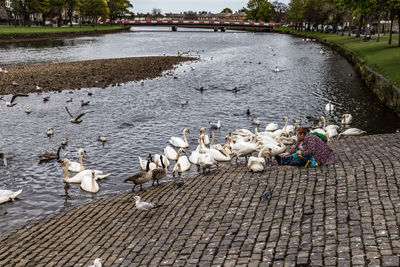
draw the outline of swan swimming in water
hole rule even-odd
[[[79,148],[78,153],[79,162],[75,162],[69,161],[69,166],[68,170],[71,172],[80,172],[84,170],[85,170],[83,163],[82,154],[87,154],[85,149],[80,149]]]
[[[60,165],[65,165],[64,176],[64,182],[69,183],[81,183],[84,177],[91,176],[92,171],[96,172],[95,173],[95,178],[96,180],[105,178],[109,176],[111,174],[102,175],[103,172],[98,170],[84,170],[78,173],[74,176],[70,178],[69,179],[68,174],[69,164],[70,164],[68,159],[63,159]]]
[[[99,186],[97,182],[95,180],[95,170],[91,170],[91,175],[89,176],[84,176],[82,179],[80,187],[83,190],[87,192],[96,193],[99,191]]]
[[[22,193],[22,189],[18,190],[19,191],[14,192],[10,190],[0,190],[0,204],[3,203],[14,200],[16,197]]]
[[[186,138],[186,133],[190,133],[189,129],[187,128],[186,127],[183,131],[183,139],[179,137],[171,137],[169,141],[173,146],[181,148],[185,148],[189,146],[188,142]]]
[[[360,135],[365,133],[367,132],[357,128],[350,128],[345,131],[341,133],[339,133],[339,137],[342,136],[353,136]]]
[[[341,123],[344,125],[352,124],[351,123],[353,118],[351,114],[343,114],[342,117]]]
[[[332,104],[332,101],[329,101],[327,105],[326,103],[325,110],[328,112],[332,112],[333,111],[335,106]]]

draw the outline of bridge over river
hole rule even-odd
[[[275,27],[279,27],[278,23],[251,22],[231,21],[214,21],[184,20],[135,20],[131,21],[125,20],[118,20],[114,23],[119,24],[135,26],[171,26],[173,31],[176,31],[178,27],[209,28],[213,29],[215,31],[219,30],[224,31],[228,29],[244,30],[261,31],[269,31]]]

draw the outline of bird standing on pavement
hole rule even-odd
[[[270,186],[268,186],[265,192],[261,195],[260,200],[262,200],[262,198],[267,198],[271,196],[272,194],[272,187]]]
[[[179,180],[176,184],[177,187],[182,187],[184,185],[184,181],[182,179],[180,182]]]
[[[137,209],[142,210],[148,210],[159,207],[154,203],[150,202],[145,202],[141,201],[141,197],[139,196],[135,196],[135,204]]]
[[[89,266],[90,267],[102,267],[102,259],[101,258],[97,258],[94,260],[94,264]]]

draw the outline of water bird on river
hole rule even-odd
[[[0,190],[0,203],[3,203],[14,200],[16,197],[22,193],[22,189],[18,190],[19,191],[14,192],[10,190]]]
[[[201,92],[202,92],[207,89],[203,89],[205,88],[202,86],[200,88],[194,88],[197,90]]]
[[[42,97],[44,102],[49,101],[50,95],[43,95],[43,97]]]
[[[39,156],[40,159],[39,164],[53,160],[55,160],[59,161],[59,154],[61,149],[64,149],[62,148],[64,147],[60,146],[57,151],[57,154],[47,152]]]
[[[81,106],[84,106],[89,105],[90,101],[87,101],[81,100]]]
[[[68,138],[66,137],[67,138],[63,138],[61,142],[62,147],[63,146],[67,146],[68,144]]]
[[[27,97],[30,95],[24,94],[15,94],[15,96],[14,94],[9,102],[5,100],[3,96],[0,99],[1,100],[6,102],[6,106],[8,107],[12,107],[16,105],[18,103],[14,103],[15,99],[18,97]]]
[[[37,85],[36,86],[36,90],[40,91],[40,90],[44,89],[43,88]]]
[[[32,112],[29,106],[27,106],[25,112],[25,113],[30,114]]]
[[[343,114],[342,117],[341,124],[346,125],[350,124],[351,123],[353,118],[351,114]]]
[[[167,167],[164,163],[166,159],[164,156],[160,156],[161,166],[161,167],[156,168],[150,172],[152,172],[153,186],[154,184],[154,182],[157,181],[157,185],[159,185],[159,180],[165,177],[166,177],[167,173]]]
[[[255,125],[260,125],[260,121],[259,118],[252,118],[252,124]]]
[[[140,185],[140,190],[142,190],[142,184],[143,184],[151,180],[152,178],[152,172],[150,169],[150,161],[147,162],[146,170],[138,172],[131,176],[126,179],[125,178],[125,183],[129,183],[134,184],[133,189],[132,187],[132,192],[134,192],[136,185]]]
[[[72,98],[68,97],[66,100],[66,102],[72,102]]]
[[[92,94],[93,94],[91,90],[88,91],[88,96],[92,96]]]
[[[76,117],[74,118],[66,106],[65,108],[67,112],[70,117],[70,122],[73,123],[78,124],[82,122],[83,121],[79,119],[84,116],[84,115],[89,112],[83,113],[82,113]]]
[[[3,161],[5,167],[9,166],[7,165],[7,161],[6,156],[4,152],[0,152],[0,157]]]
[[[211,128],[214,129],[219,129],[221,126],[221,121],[219,120],[218,119],[217,123],[211,122],[209,122]]]
[[[104,136],[100,136],[102,135],[98,136],[98,139],[97,140],[101,142],[102,142],[103,146],[104,144],[107,140],[108,139]]]
[[[81,183],[80,188],[84,191],[92,193],[97,193],[99,190],[99,186],[95,179],[95,170],[91,170],[91,176],[84,176],[82,179]]]
[[[181,100],[181,105],[183,106],[189,103],[188,102],[187,100],[186,100]]]
[[[46,133],[48,137],[51,137],[54,133],[54,129],[52,128],[48,128]]]
[[[280,71],[278,67],[276,66],[274,70],[274,72],[279,72]]]
[[[321,119],[320,117],[306,116],[306,117],[310,123],[311,122],[313,124],[313,128],[317,128],[321,127]]]
[[[329,101],[327,105],[326,103],[325,110],[328,112],[332,112],[333,111],[335,107],[332,103],[332,101]]]
[[[252,115],[251,114],[250,109],[247,109],[246,114],[248,116]]]
[[[322,48],[320,51],[320,54],[323,54],[324,52]]]

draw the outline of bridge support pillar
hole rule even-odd
[[[221,32],[225,32],[226,30],[226,28],[225,27],[221,27],[220,30]]]
[[[172,31],[177,31],[177,26],[172,26]]]

